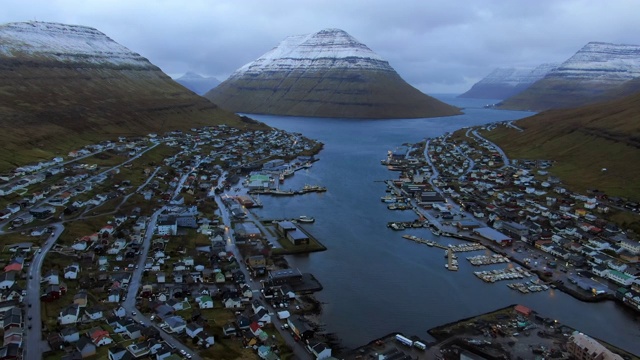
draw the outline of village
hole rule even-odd
[[[31,350],[53,359],[99,358],[122,359],[235,358],[250,354],[265,359],[293,358],[332,359],[330,344],[304,316],[319,310],[310,294],[323,288],[313,276],[288,267],[283,255],[327,249],[305,229],[314,219],[257,219],[248,209],[262,206],[259,196],[298,196],[327,190],[318,184],[283,191],[283,183],[298,170],[310,169],[323,145],[299,135],[275,130],[245,131],[219,126],[130,139],[124,138],[87,147],[39,164],[18,168],[0,177],[6,183],[0,187],[4,271],[0,276],[0,311],[4,327],[3,352],[27,359]],[[637,260],[640,246],[634,236],[605,219],[608,212],[638,210],[634,203],[610,198],[598,192],[580,196],[565,189],[547,170],[553,163],[538,160],[510,161],[499,148],[481,137],[474,128],[392,150],[382,163],[401,176],[387,182],[388,194],[380,198],[393,210],[413,210],[418,218],[413,222],[388,224],[393,230],[427,226],[436,240],[405,236],[409,240],[445,250],[445,267],[458,272],[458,253],[492,249],[494,256],[471,254],[466,259],[475,266],[504,263],[505,270],[475,271],[477,277],[487,282],[522,278],[509,286],[523,293],[557,288],[587,302],[613,299],[638,311],[640,302]],[[410,357],[444,356],[442,345],[415,340],[420,344]],[[479,351],[486,340],[475,339],[470,343],[454,342],[459,349]],[[394,356],[405,353],[395,335],[385,340]],[[559,339],[567,340],[579,338],[565,332]],[[566,342],[554,351],[566,351],[572,347]],[[448,239],[465,240],[452,246]]]
[[[324,249],[297,224],[297,220],[279,222],[273,230],[263,231],[265,224],[247,218],[247,207],[256,206],[251,195],[230,197],[223,194],[246,178],[247,190],[276,190],[282,175],[309,166],[323,145],[299,135],[276,130],[243,131],[223,126],[130,139],[122,137],[115,141],[89,146],[49,161],[22,167],[3,175],[1,189],[3,237],[2,260],[4,271],[0,276],[0,309],[5,330],[1,357],[58,359],[97,358],[122,359],[235,358],[250,354],[266,359],[286,358],[292,351],[297,358],[327,358],[332,350],[320,340],[315,340],[313,326],[300,317],[317,306],[307,295],[323,288],[312,276],[287,267],[281,256],[286,247],[312,251]]]

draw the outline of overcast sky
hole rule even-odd
[[[563,62],[590,41],[640,44],[640,1],[636,0],[441,0],[153,0],[86,0],[80,1],[44,0],[2,1],[0,23],[35,20],[84,25],[96,28],[117,42],[144,56],[174,78],[189,70],[223,80],[239,67],[257,58],[288,36],[315,32],[325,28],[342,28],[387,60],[406,81],[426,93],[461,93],[497,67],[532,67],[545,62]]]

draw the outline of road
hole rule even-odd
[[[42,330],[41,307],[40,297],[41,289],[40,283],[41,281],[41,270],[42,264],[47,253],[53,246],[62,232],[64,231],[64,226],[60,223],[49,225],[55,229],[43,245],[40,251],[34,254],[28,271],[29,277],[27,281],[26,295],[25,300],[28,305],[26,312],[27,320],[24,322],[28,325],[25,332],[24,355],[24,359],[41,359],[44,352],[49,350],[49,346],[47,342],[42,339]]]
[[[196,353],[173,336],[166,333],[153,322],[145,315],[140,312],[136,307],[136,299],[138,290],[142,284],[141,281],[144,268],[158,216],[166,209],[162,207],[151,216],[147,225],[142,247],[139,258],[133,271],[131,277],[127,290],[126,299],[121,303],[125,310],[128,316],[134,320],[147,326],[154,326],[159,330],[160,334],[165,341],[173,346],[178,350],[183,350],[193,355],[193,359],[202,360]],[[136,315],[132,314],[136,311]]]
[[[499,169],[503,169],[509,166],[510,166],[510,161],[509,159],[502,149],[494,143],[490,141],[478,134],[476,130],[472,130],[471,132],[475,137],[492,145],[495,150],[500,154],[503,160],[503,166]]]
[[[251,288],[255,297],[261,297],[262,284],[258,281],[253,280],[248,271],[244,260],[234,241],[229,212],[224,203],[220,195],[216,195],[215,199],[220,211],[223,222],[227,230],[225,235],[226,239],[226,250],[232,252],[236,258],[245,277],[247,283]],[[260,299],[269,313],[275,330],[279,332],[287,345],[293,352],[296,360],[314,359],[311,355],[305,348],[303,342],[296,342],[290,332],[281,326],[287,321],[282,322],[276,315],[277,310],[272,307],[265,299]]]

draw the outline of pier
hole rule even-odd
[[[300,195],[315,192],[326,192],[328,188],[315,185],[305,185],[302,189],[298,190],[292,190],[270,189],[264,189],[260,190],[256,189],[248,191],[248,194],[255,195],[264,195],[283,196],[287,196]]]

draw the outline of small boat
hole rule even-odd
[[[302,168],[307,168],[307,169],[312,167],[312,163],[310,162],[305,163],[303,166],[302,164]]]
[[[396,198],[396,197],[391,195],[387,195],[382,197],[381,196],[381,201],[387,203],[395,203],[397,199]]]
[[[279,181],[281,184],[285,182],[284,181],[285,179],[283,174],[280,174],[279,179]]]
[[[302,215],[296,220],[303,223],[311,223],[315,222],[315,220],[314,218]]]

